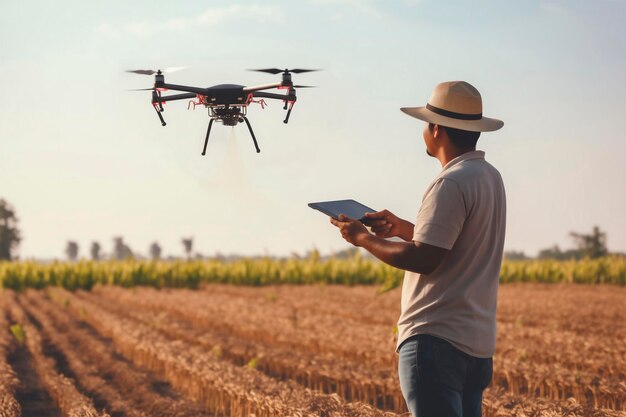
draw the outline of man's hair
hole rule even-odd
[[[446,131],[450,140],[454,146],[461,149],[470,147],[475,149],[478,138],[479,139],[481,132],[475,132],[452,128],[439,125],[440,128],[444,128]],[[431,132],[434,128],[434,124],[429,122],[429,129]]]

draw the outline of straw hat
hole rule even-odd
[[[494,131],[499,129],[504,125],[501,120],[489,118],[482,116],[482,101],[481,96],[477,89],[465,81],[451,81],[438,84],[425,107],[402,107],[401,110],[408,115],[427,122],[439,125],[468,131],[481,132]]]

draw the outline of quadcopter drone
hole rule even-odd
[[[185,67],[178,67],[162,70],[128,70],[127,72],[146,75],[155,75],[155,82],[152,88],[141,89],[132,91],[152,91],[152,104],[163,127],[166,123],[162,115],[164,109],[163,104],[169,101],[190,99],[187,109],[201,105],[207,108],[210,119],[203,148],[202,155],[206,155],[206,150],[213,122],[220,121],[226,126],[235,126],[239,123],[245,121],[253,140],[257,154],[260,150],[256,138],[246,114],[248,106],[252,103],[258,103],[263,109],[267,104],[264,99],[275,99],[284,101],[283,109],[287,111],[284,123],[288,123],[292,109],[297,99],[296,88],[308,88],[313,86],[293,85],[291,74],[305,73],[318,70],[310,69],[280,69],[274,68],[250,70],[273,74],[282,74],[282,81],[275,83],[249,87],[232,84],[221,84],[205,88],[165,83],[164,73],[176,71]],[[286,90],[286,94],[281,94],[261,91],[275,88],[282,90]],[[170,90],[181,91],[185,93],[163,96],[162,92]]]

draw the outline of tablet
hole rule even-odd
[[[369,219],[365,219],[365,213],[370,212],[374,212],[376,211],[354,200],[351,199],[347,200],[341,200],[309,203],[308,206],[321,212],[333,218],[337,219],[341,213],[350,218],[359,220],[366,225]]]

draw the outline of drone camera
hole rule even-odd
[[[226,126],[236,126],[241,119],[243,115],[241,111],[238,107],[219,107],[211,108],[210,106],[209,111],[210,116],[214,119],[219,120]]]

